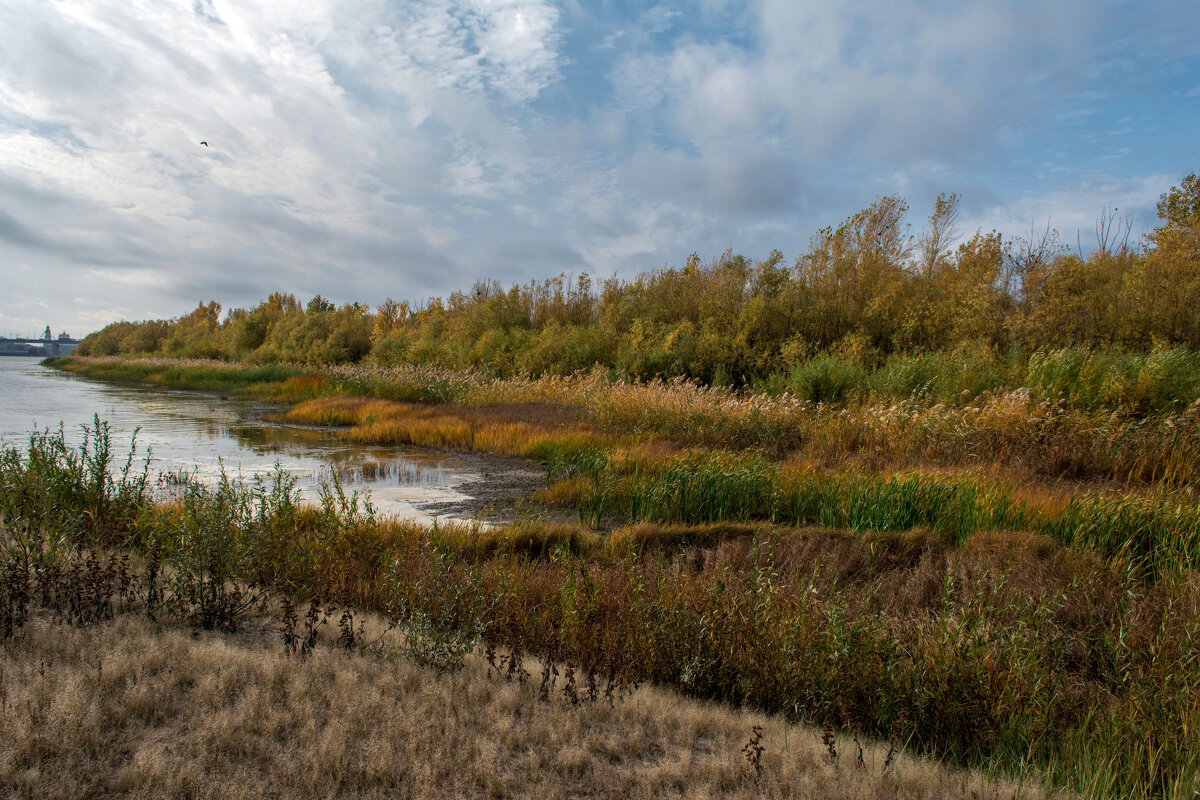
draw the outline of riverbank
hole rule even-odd
[[[1023,531],[976,531],[961,541],[926,525],[892,533],[783,525],[772,521],[624,525],[607,532],[533,520],[498,530],[379,521],[357,498],[329,489],[320,508],[301,506],[284,478],[269,485],[178,485],[159,497],[138,474],[111,481],[102,435],[81,453],[51,434],[34,440],[28,453],[6,450],[0,460],[0,513],[10,526],[2,572],[10,631],[20,637],[26,611],[42,603],[69,622],[92,625],[125,607],[207,629],[244,631],[262,598],[293,604],[280,623],[295,650],[303,650],[305,619],[325,619],[348,644],[362,641],[354,620],[377,613],[414,643],[407,653],[420,662],[451,670],[472,650],[509,675],[505,652],[538,662],[527,680],[580,699],[643,683],[805,721],[866,740],[894,740],[951,764],[1069,786],[1092,796],[1188,798],[1200,772],[1195,739],[1200,712],[1195,654],[1200,637],[1200,585],[1187,570],[1146,574],[1133,562]]]
[[[106,380],[133,380],[152,385],[226,385],[244,396],[271,397],[288,404],[280,418],[288,423],[331,426],[348,442],[419,447],[529,459],[546,467],[549,485],[524,500],[535,516],[557,506],[589,527],[607,528],[641,522],[695,524],[734,521],[901,531],[924,525],[961,543],[979,530],[1027,530],[1047,535],[1063,545],[1101,554],[1117,567],[1152,576],[1191,571],[1200,566],[1200,513],[1192,471],[1200,469],[1200,404],[1167,418],[1124,417],[1111,410],[1095,416],[1033,401],[1028,393],[980,399],[978,405],[957,409],[916,405],[890,408],[813,406],[785,396],[743,395],[694,385],[609,383],[598,376],[503,380],[430,368],[330,368],[294,374],[291,367],[258,368],[214,362],[176,362],[169,360],[68,359],[51,362],[55,367]],[[1120,480],[1104,459],[1129,462],[1131,471]],[[512,489],[534,488],[531,475]]]

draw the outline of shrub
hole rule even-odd
[[[1159,349],[1147,354],[1128,353],[1112,349],[1095,351],[1079,348],[1067,348],[1037,351],[1029,358],[1028,384],[1050,400],[1059,400],[1072,407],[1091,410],[1118,407],[1136,415],[1182,410],[1200,398],[1200,356],[1181,347],[1169,349]]]
[[[788,379],[788,385],[792,393],[802,399],[813,403],[842,404],[852,397],[862,394],[867,385],[868,372],[853,361],[831,356],[820,356],[809,360],[793,369]]]

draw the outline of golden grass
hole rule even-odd
[[[234,637],[194,632],[125,615],[101,627],[77,629],[37,620],[0,651],[0,796],[60,798],[91,796],[223,798],[446,797],[996,798],[1041,798],[1041,791],[950,769],[900,753],[885,771],[886,743],[865,743],[860,767],[856,743],[837,738],[838,761],[830,759],[820,731],[643,687],[619,702],[573,705],[559,697],[539,702],[535,689],[489,677],[481,659],[471,658],[461,673],[441,677],[385,652],[353,655],[320,646],[308,660],[285,657],[269,619],[254,633]],[[762,728],[761,774],[756,775],[743,754],[755,725]]]
[[[298,404],[281,416],[284,421],[295,423],[349,427],[341,434],[351,441],[380,444],[401,444],[432,448],[486,452],[504,456],[538,457],[552,449],[558,451],[572,451],[584,448],[614,446],[614,440],[580,423],[560,424],[553,427],[521,421],[508,421],[473,409],[454,407],[432,407],[413,403],[358,397],[333,396],[315,398]]]

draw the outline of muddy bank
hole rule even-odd
[[[423,512],[434,516],[484,521],[489,524],[510,524],[519,518],[574,519],[574,515],[567,510],[533,502],[533,495],[547,485],[546,467],[530,460],[477,453],[443,452],[431,451],[430,455],[437,454],[445,465],[461,476],[452,486],[457,497],[443,496],[423,501],[415,499],[409,501]]]

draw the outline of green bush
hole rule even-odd
[[[830,356],[819,356],[803,363],[794,369],[788,379],[789,390],[796,396],[814,403],[841,404],[855,396],[863,394],[868,384],[868,373],[864,368],[849,360]]]
[[[984,346],[966,346],[950,351],[914,354],[895,354],[888,358],[887,362],[869,377],[871,392],[880,397],[896,399],[917,398],[951,404],[961,404],[985,392],[1003,387],[1008,381],[1005,366],[991,348]]]
[[[1181,410],[1200,398],[1200,356],[1182,347],[1157,349],[1147,354],[1128,353],[1113,349],[1095,351],[1082,348],[1043,349],[1034,353],[1029,359],[1028,384],[1047,399],[1063,401],[1067,406],[1090,410],[1119,407],[1129,412],[1142,414]]]

